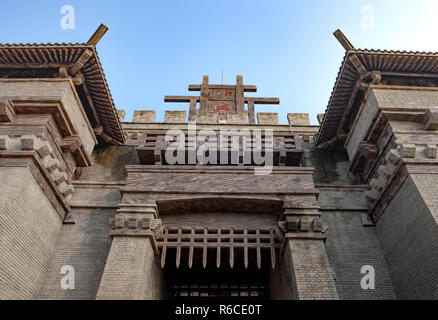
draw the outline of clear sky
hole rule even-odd
[[[188,105],[164,104],[164,95],[188,95],[187,84],[200,84],[203,75],[210,75],[210,83],[221,83],[221,70],[223,69],[225,84],[234,84],[236,74],[244,75],[244,84],[258,85],[258,92],[251,95],[281,98],[281,105],[257,107],[256,111],[279,112],[280,123],[287,123],[286,114],[290,112],[310,113],[312,124],[316,124],[316,114],[324,112],[345,52],[331,33],[340,27],[356,48],[432,51],[438,52],[438,0],[319,0],[296,1],[290,0],[122,0],[117,1],[89,0],[1,0],[0,43],[53,42],[86,42],[102,21],[111,28],[98,45],[98,51],[117,108],[127,110],[126,120],[132,119],[133,109],[157,109],[157,120],[163,120],[164,110],[188,110]],[[61,7],[71,5],[75,12],[74,29],[64,29],[61,25],[62,18]]]

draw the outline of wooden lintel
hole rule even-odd
[[[342,32],[339,28],[338,30],[337,30],[333,33],[336,38],[346,51],[354,50],[355,49],[354,47],[348,39]]]
[[[88,41],[87,44],[92,45],[97,45],[97,44],[108,30],[109,29],[105,24],[101,24],[92,36]]]
[[[81,55],[75,63],[70,69],[70,73],[72,76],[76,75],[85,64],[93,55],[93,54],[92,50],[88,49],[86,49]]]

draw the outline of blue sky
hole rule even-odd
[[[287,123],[286,114],[290,112],[310,113],[312,124],[316,124],[316,114],[324,112],[345,52],[331,33],[340,27],[356,48],[363,48],[438,51],[438,39],[436,35],[438,28],[438,0],[387,0],[381,1],[343,0],[300,1],[284,0],[161,0],[154,1],[50,0],[43,1],[15,0],[1,0],[0,43],[51,42],[86,42],[102,21],[111,28],[98,45],[98,51],[117,108],[127,110],[127,120],[131,120],[134,109],[157,109],[157,120],[163,120],[164,110],[188,110],[188,104],[165,104],[162,98],[166,95],[188,95],[187,84],[200,84],[203,75],[210,75],[210,83],[221,83],[221,71],[223,67],[225,84],[234,84],[236,74],[244,75],[244,83],[257,85],[259,91],[252,95],[268,97],[279,97],[282,105],[257,107],[256,112],[279,112],[280,123]],[[61,27],[61,8],[66,4],[75,8],[75,29],[66,31]]]

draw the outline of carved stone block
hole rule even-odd
[[[196,117],[196,122],[202,124],[214,124],[218,122],[218,114],[215,112],[204,112],[198,111]]]
[[[278,113],[266,113],[259,112],[257,115],[258,124],[265,125],[278,125],[279,123],[278,117]]]
[[[148,218],[143,218],[141,221],[141,228],[144,229],[151,229],[152,224],[152,220]]]
[[[42,158],[46,157],[48,155],[53,151],[51,147],[48,142],[44,142],[40,143],[37,142],[35,149],[39,156]]]
[[[56,172],[52,174],[52,178],[56,184],[60,185],[61,183],[68,182],[68,178],[66,173],[57,171],[58,172]]]
[[[53,159],[49,158],[44,161],[44,165],[47,170],[51,173],[55,171],[55,170],[60,168],[60,164],[59,160],[55,159]]]
[[[400,148],[400,153],[403,158],[415,158],[416,154],[416,146],[413,144],[402,144]]]
[[[129,218],[128,221],[128,228],[131,229],[136,229],[137,227],[137,219],[135,218]]]
[[[9,146],[9,137],[7,136],[0,136],[0,150],[7,150]]]
[[[186,121],[186,115],[187,117],[186,111],[165,111],[165,115],[164,122],[167,123],[185,123]]]
[[[287,229],[288,231],[292,231],[294,232],[298,231],[300,223],[300,219],[296,218],[287,218]]]
[[[436,158],[437,156],[437,147],[438,146],[429,144],[429,145],[426,146],[424,150],[425,152],[425,156],[428,158]]]
[[[305,218],[303,219],[301,219],[300,227],[301,231],[306,231],[304,232],[310,231],[311,221],[311,219]]]
[[[25,135],[20,138],[21,147],[24,150],[35,150],[35,149],[37,145],[37,137],[33,135]]]
[[[9,100],[0,99],[0,122],[13,122],[15,118],[15,112],[14,107],[11,101]]]
[[[315,218],[313,221],[313,231],[316,232],[322,232],[323,227],[322,220],[319,218]]]
[[[427,113],[425,123],[427,131],[428,130],[438,130],[438,108],[430,108]]]
[[[248,113],[244,112],[240,113],[229,113],[228,116],[228,123],[231,124],[248,124]]]
[[[155,122],[156,113],[155,111],[145,110],[135,110],[134,113],[133,122],[142,123],[150,123]]]
[[[289,113],[287,114],[288,120],[290,125],[295,126],[306,126],[310,125],[309,114],[305,113]]]
[[[124,228],[124,218],[122,217],[116,217],[115,220],[115,228],[122,229],[120,228]]]

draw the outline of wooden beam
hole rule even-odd
[[[248,106],[249,124],[255,124],[255,114],[254,101],[252,100],[250,100],[247,102]]]
[[[92,50],[88,49],[86,49],[81,55],[78,59],[73,66],[71,66],[69,70],[71,75],[74,76],[78,73],[85,64],[93,55],[93,54]]]
[[[333,34],[346,51],[354,50],[355,49],[354,47],[348,39],[342,32],[340,29],[337,29]]]
[[[105,24],[101,24],[92,36],[88,41],[87,44],[96,46],[99,41],[101,40],[104,35],[108,30],[109,29]]]
[[[200,97],[196,96],[165,96],[164,98],[164,102],[168,102],[185,103],[190,103],[192,99],[196,99],[196,103],[200,101]]]
[[[206,112],[208,107],[209,89],[209,79],[208,75],[204,75],[206,76],[203,76],[203,79],[201,87],[200,107],[200,111],[202,112]]]
[[[356,54],[351,54],[349,57],[350,62],[352,63],[360,75],[361,78],[366,77],[368,73],[365,67],[360,60]]]
[[[65,152],[73,153],[74,152],[80,148],[82,144],[81,139],[77,136],[69,136],[67,137],[66,137],[59,142],[61,149]]]
[[[81,85],[83,89],[87,100],[89,104],[96,122],[96,126],[101,125],[101,122],[96,109],[92,98],[90,93],[89,92],[88,87],[85,80],[83,75],[80,72],[80,77],[84,78]]]
[[[227,89],[234,90],[236,86],[232,85],[220,85],[212,84],[208,87],[211,89]],[[244,88],[244,92],[257,92],[257,86],[253,85],[244,85],[243,88]],[[191,91],[200,91],[201,89],[201,85],[189,85],[188,90]]]
[[[254,97],[245,97],[245,103],[247,103],[250,101],[251,101],[255,104],[276,104],[276,105],[280,104],[280,99],[278,98],[272,98]]]
[[[197,99],[194,97],[190,99],[190,103],[189,114],[188,121],[194,121],[196,116],[196,111]]]
[[[244,93],[243,80],[243,76],[241,75],[237,75],[236,78],[236,112],[240,113],[244,111]]]

